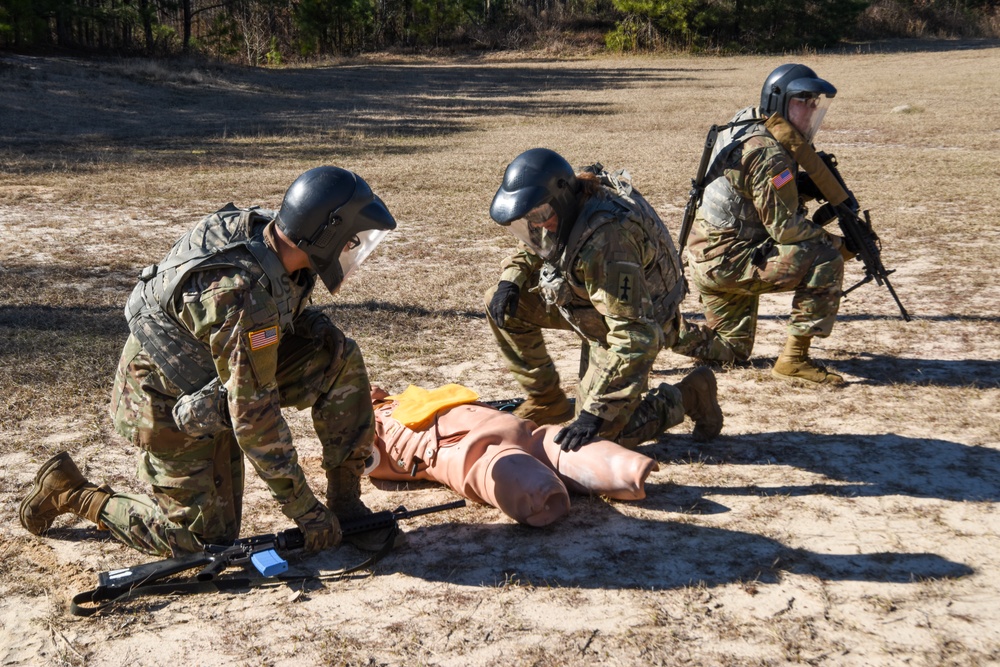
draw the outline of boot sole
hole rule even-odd
[[[65,460],[70,458],[67,452],[61,452],[51,458],[40,468],[35,477],[32,489],[19,506],[19,519],[23,527],[33,534],[40,535],[47,531],[51,526],[54,516],[46,522],[44,526],[37,530],[33,530],[28,521],[27,516],[31,502],[42,490],[42,485],[41,481],[48,473],[52,469],[59,466]]]
[[[786,375],[779,373],[772,367],[771,372],[772,377],[792,384],[796,384],[801,386],[818,387],[822,386],[835,387],[844,385],[847,382],[843,380],[835,381],[814,381],[799,377]]]

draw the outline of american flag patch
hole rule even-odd
[[[794,179],[790,169],[787,169],[772,178],[772,183],[775,189],[779,189]]]
[[[278,326],[276,325],[262,330],[250,332],[249,336],[250,350],[255,351],[269,346],[278,343]]]

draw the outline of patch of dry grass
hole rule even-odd
[[[320,162],[356,169],[386,201],[401,225],[336,297],[316,300],[359,343],[374,381],[391,390],[461,381],[490,399],[518,394],[489,337],[481,299],[514,241],[488,218],[488,205],[509,159],[527,147],[550,145],[578,165],[595,161],[631,170],[638,186],[676,230],[707,127],[757,99],[761,81],[780,59],[759,57],[401,59],[384,57],[281,70],[163,68],[158,64],[19,58],[0,68],[0,236],[0,392],[0,495],[1,621],[24,641],[0,640],[0,663],[96,663],[164,664],[161,645],[179,646],[171,662],[477,665],[892,665],[987,664],[1000,658],[996,535],[1000,494],[1000,302],[994,290],[1000,236],[993,212],[1000,190],[995,168],[1000,132],[986,110],[998,108],[1000,89],[981,75],[1000,66],[1000,49],[988,49],[802,57],[840,90],[816,145],[837,155],[847,182],[872,215],[897,292],[916,320],[903,324],[887,292],[870,284],[849,295],[832,337],[816,344],[814,353],[847,375],[844,389],[807,391],[773,383],[768,371],[785,335],[788,295],[764,298],[754,361],[717,372],[727,424],[722,438],[705,446],[692,442],[687,422],[642,449],[661,463],[639,504],[577,498],[570,518],[545,532],[515,526],[491,508],[476,506],[407,523],[408,545],[384,561],[376,576],[296,591],[276,590],[129,604],[117,615],[73,625],[65,622],[65,598],[92,585],[95,572],[143,560],[74,520],[60,519],[54,539],[27,537],[14,515],[40,461],[62,448],[83,462],[87,474],[136,493],[132,450],[111,434],[105,406],[126,327],[120,310],[140,268],[157,259],[195,220],[230,201],[276,207],[288,182]],[[365,499],[378,508],[449,501],[451,492],[432,488],[377,488],[365,483]],[[247,530],[283,528],[278,510],[251,471],[247,491]],[[547,339],[567,389],[573,386],[578,343],[557,333]],[[307,472],[318,475],[319,450],[305,415],[290,415]],[[676,383],[692,367],[689,360],[663,352],[652,380]]]

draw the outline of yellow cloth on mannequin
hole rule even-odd
[[[480,398],[477,392],[458,384],[448,384],[431,390],[427,390],[410,384],[405,391],[398,395],[390,396],[385,400],[393,400],[397,402],[397,406],[392,413],[392,417],[410,429],[419,430],[427,426],[438,411],[460,405],[475,402]]]

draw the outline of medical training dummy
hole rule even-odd
[[[372,398],[376,420],[375,448],[366,470],[372,479],[395,481],[431,480],[445,485],[469,500],[492,505],[522,524],[545,527],[568,513],[570,506],[569,492],[601,495],[618,500],[638,500],[645,497],[644,483],[649,474],[659,468],[655,460],[607,440],[595,440],[574,451],[564,451],[554,441],[559,425],[543,426],[477,402],[478,394],[467,388],[454,384],[428,390],[413,386],[395,397],[373,385]]]

